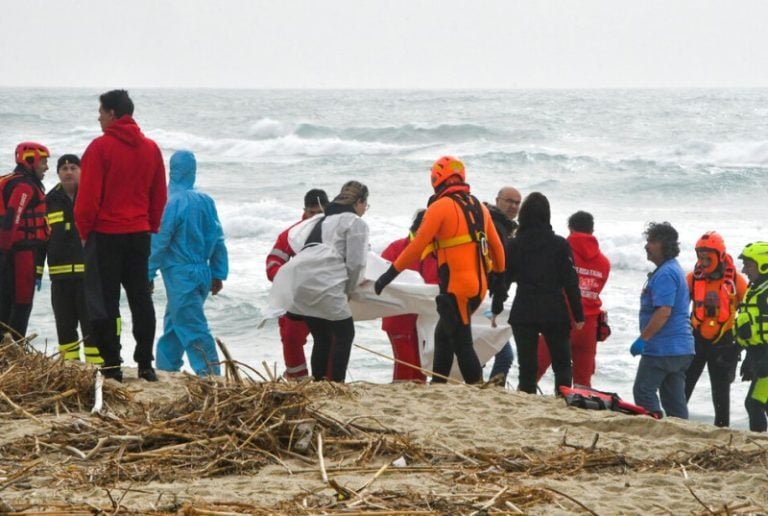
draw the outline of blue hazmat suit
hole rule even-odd
[[[164,211],[159,232],[152,236],[151,255],[149,259],[149,279],[153,281],[159,269],[162,275],[167,295],[167,304],[164,317],[164,332],[158,341],[156,349],[156,365],[158,369],[168,371],[179,371],[183,364],[182,357],[185,351],[191,367],[197,375],[220,375],[219,360],[215,344],[204,313],[204,302],[211,289],[213,279],[226,280],[228,273],[228,256],[222,229],[213,199],[207,195],[194,189],[196,174],[196,159],[192,152],[182,150],[177,152],[171,157],[168,201]]]

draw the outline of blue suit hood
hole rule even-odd
[[[170,175],[169,190],[191,190],[194,186],[196,175],[196,158],[192,152],[185,150],[181,150],[174,153],[170,160]]]

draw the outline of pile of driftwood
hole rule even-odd
[[[614,474],[630,472],[685,470],[727,471],[768,463],[767,450],[759,447],[746,451],[722,445],[690,454],[677,452],[662,460],[640,460],[598,447],[598,433],[588,447],[567,443],[567,435],[556,449],[457,450],[420,443],[368,416],[341,421],[321,411],[322,404],[337,397],[354,396],[354,387],[322,382],[285,383],[267,372],[266,382],[243,379],[231,361],[227,363],[227,381],[185,376],[183,393],[175,400],[156,403],[132,403],[130,392],[112,381],[104,383],[104,405],[123,409],[87,414],[94,401],[94,371],[85,366],[68,364],[12,342],[0,344],[0,418],[31,418],[41,424],[41,432],[0,444],[0,512],[57,512],[61,514],[94,514],[102,511],[114,514],[317,514],[521,514],[551,503],[567,511],[595,512],[572,496],[548,487],[523,486],[520,479],[569,476],[584,472]],[[269,507],[239,503],[202,504],[190,502],[160,500],[150,508],[133,509],[121,500],[130,487],[153,481],[167,482],[232,474],[248,475],[275,463],[289,474],[323,480],[321,486]],[[99,488],[109,495],[110,504],[103,507],[58,502],[3,505],[3,490],[24,484],[32,490],[36,485],[54,484],[64,489]],[[411,475],[434,479],[435,488],[394,491],[382,486],[387,475]],[[728,514],[765,511],[748,503],[711,507],[690,491],[708,514]]]
[[[94,403],[94,390],[95,372],[93,368],[65,361],[58,356],[50,357],[32,348],[26,338],[15,342],[7,332],[0,343],[0,418],[33,418],[37,415],[49,413],[56,414],[75,412],[88,412]],[[115,383],[109,382],[103,386],[105,398],[118,403],[126,403],[130,401],[130,393]]]
[[[99,485],[111,485],[119,481],[147,482],[154,480],[168,482],[175,480],[254,472],[268,464],[282,464],[290,474],[291,468],[284,462],[289,457],[314,465],[318,443],[325,437],[325,451],[339,460],[345,458],[353,463],[366,463],[380,456],[407,454],[411,446],[407,439],[383,429],[365,427],[358,423],[337,421],[310,406],[313,400],[326,399],[346,389],[342,386],[325,383],[266,383],[246,382],[229,386],[188,375],[186,379],[186,396],[165,405],[143,407],[142,411],[126,417],[73,417],[61,422],[54,421],[49,432],[25,438],[0,446],[0,465],[29,463],[42,458],[46,460],[39,467],[62,484],[76,485],[83,482]]]

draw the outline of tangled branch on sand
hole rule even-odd
[[[67,362],[57,356],[49,357],[31,347],[25,339],[13,341],[7,332],[0,345],[0,417],[9,418],[27,418],[46,413],[55,414],[86,411],[92,406],[94,399],[94,368],[77,363]],[[131,396],[129,392],[115,383],[110,382],[104,385],[104,398],[107,403],[124,404],[130,402]]]
[[[166,404],[144,407],[123,418],[101,418],[79,417],[63,422],[54,422],[49,433],[26,438],[0,447],[1,463],[46,457],[46,464],[40,466],[50,475],[67,484],[90,482],[103,486],[122,480],[145,482],[153,480],[170,481],[182,478],[197,478],[256,471],[268,464],[280,463],[289,471],[283,460],[291,457],[314,465],[313,434],[320,433],[329,437],[330,452],[358,463],[369,461],[382,454],[405,454],[411,446],[407,438],[381,430],[367,428],[364,432],[359,424],[340,422],[310,406],[314,400],[323,399],[348,392],[344,386],[325,383],[264,383],[246,382],[240,385],[228,386],[213,380],[207,381],[194,376],[186,376],[185,397]]]
[[[9,486],[53,484],[69,490],[97,486],[108,492],[153,481],[171,482],[235,474],[248,475],[276,463],[289,474],[323,478],[323,488],[290,497],[267,507],[232,502],[210,503],[174,500],[132,510],[122,502],[122,496],[108,496],[112,507],[97,507],[59,502],[15,504],[15,510],[78,513],[206,514],[341,513],[433,514],[522,513],[553,504],[570,511],[593,511],[572,495],[539,482],[585,473],[670,472],[681,467],[701,471],[730,471],[768,463],[768,448],[742,449],[721,445],[690,453],[676,452],[661,460],[642,460],[597,446],[600,436],[596,434],[590,447],[570,444],[565,440],[546,449],[521,448],[452,450],[443,444],[417,441],[369,416],[340,420],[321,410],[323,404],[340,397],[355,397],[355,386],[310,382],[254,381],[246,377],[229,382],[184,375],[179,397],[151,402],[134,402],[131,393],[111,381],[105,384],[105,401],[121,408],[119,417],[88,415],[93,389],[93,373],[87,366],[67,364],[12,343],[12,348],[0,348],[0,407],[8,417],[44,420],[49,430],[6,442],[0,446],[0,495]],[[383,476],[413,474],[432,479],[436,488],[420,489],[381,487]],[[723,514],[765,510],[748,502],[711,507],[693,490],[690,495],[710,513]],[[540,485],[522,485],[524,479],[535,479]],[[66,418],[50,416],[69,412]]]

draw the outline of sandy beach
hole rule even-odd
[[[157,384],[136,379],[136,371],[126,367],[125,383],[104,382],[104,411],[91,415],[93,372],[84,367],[67,365],[35,354],[0,375],[0,500],[5,511],[89,514],[97,512],[145,514],[282,514],[294,513],[397,514],[568,514],[659,514],[764,513],[768,510],[768,436],[719,428],[704,424],[566,407],[563,399],[461,385],[284,383],[270,381],[268,371],[240,370],[240,384],[231,378],[209,383],[188,375],[160,372]],[[24,394],[17,387],[39,385]]]

